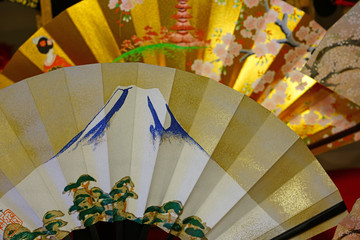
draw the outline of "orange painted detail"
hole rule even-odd
[[[64,67],[68,67],[73,66],[67,62],[66,61],[65,59],[57,55],[56,56],[54,62],[50,65],[49,66],[45,65],[44,66],[44,72],[52,71],[53,70]]]
[[[14,227],[16,226],[16,229],[13,229],[13,233],[14,233],[22,226],[23,222],[20,218],[13,213],[13,212],[9,209],[4,210],[6,211],[0,212],[0,228],[3,232],[7,226],[7,225],[11,224],[15,224]]]

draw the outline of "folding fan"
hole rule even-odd
[[[136,223],[157,226],[169,235],[185,239],[230,239],[288,239],[292,237],[304,239],[337,224],[346,209],[337,189],[300,137],[293,132],[273,114],[246,96],[211,79],[179,70],[138,63],[106,63],[63,68],[30,78],[0,90],[1,123],[0,156],[1,170],[0,225],[6,236],[18,239],[28,235],[42,237],[44,233],[53,236],[79,228],[96,226],[88,231],[94,234],[101,229],[98,224],[105,221],[125,224]]]
[[[339,20],[332,26],[321,41],[319,46],[304,67],[303,72],[322,84],[358,104],[360,104],[359,79],[360,75],[360,51],[359,47],[360,39],[360,21],[359,17],[360,11],[360,4],[358,3],[353,7]]]
[[[249,96],[276,114],[303,138],[309,145],[337,133],[359,122],[358,106],[338,96],[309,78],[294,70],[302,67],[307,57],[325,31],[301,11],[280,0],[209,0],[201,1],[175,0],[86,0],[69,8],[47,25],[37,31],[17,52],[0,77],[0,84],[4,86],[58,67],[96,63],[137,61],[185,70],[215,79]],[[326,145],[313,151],[319,153],[333,148],[339,144]],[[318,107],[324,98],[328,98],[326,103],[330,103],[326,110]],[[359,136],[353,136],[338,143],[342,144],[357,140]]]
[[[341,240],[341,239],[345,240],[349,240],[358,238],[360,233],[360,199],[358,199],[353,206],[352,210],[351,211],[338,225],[333,239],[336,240]]]

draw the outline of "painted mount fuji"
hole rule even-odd
[[[195,142],[180,125],[171,112],[158,89],[142,89],[135,86],[118,87],[106,104],[84,129],[77,134],[63,149],[47,162],[36,169],[17,186],[0,199],[0,205],[13,211],[19,217],[21,222],[9,224],[4,231],[4,239],[34,238],[41,236],[53,236],[61,240],[71,229],[89,226],[99,221],[117,221],[127,219],[146,224],[155,224],[168,232],[186,239],[202,239],[210,228],[198,217],[194,216],[194,209],[189,209],[180,220],[179,216],[185,212],[182,205],[186,203],[210,158],[200,145]],[[31,232],[27,227],[35,230]]]

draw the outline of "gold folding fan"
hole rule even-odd
[[[129,219],[135,222],[157,226],[173,237],[184,239],[202,239],[204,234],[209,239],[287,239],[291,237],[306,239],[337,224],[346,209],[337,189],[300,137],[293,132],[273,114],[246,96],[211,79],[175,69],[136,63],[106,63],[63,68],[30,78],[0,90],[1,125],[0,154],[1,167],[0,228],[5,237],[19,239],[27,234],[34,237],[58,236],[77,228],[90,227],[102,222]]]

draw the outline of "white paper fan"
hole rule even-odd
[[[116,64],[94,64],[61,69],[27,79],[0,91],[1,152],[0,158],[1,164],[0,207],[13,217],[0,216],[0,228],[13,236],[25,236],[23,232],[28,232],[32,236],[46,234],[55,236],[80,226],[91,225],[98,221],[120,220],[126,218],[142,223],[151,223],[182,239],[202,239],[200,232],[210,239],[287,239],[291,237],[307,238],[337,224],[337,220],[342,218],[345,207],[337,189],[300,138],[271,113],[246,96],[210,79],[174,69],[135,63]],[[181,202],[184,210],[178,210]],[[100,209],[90,213],[90,209]]]

